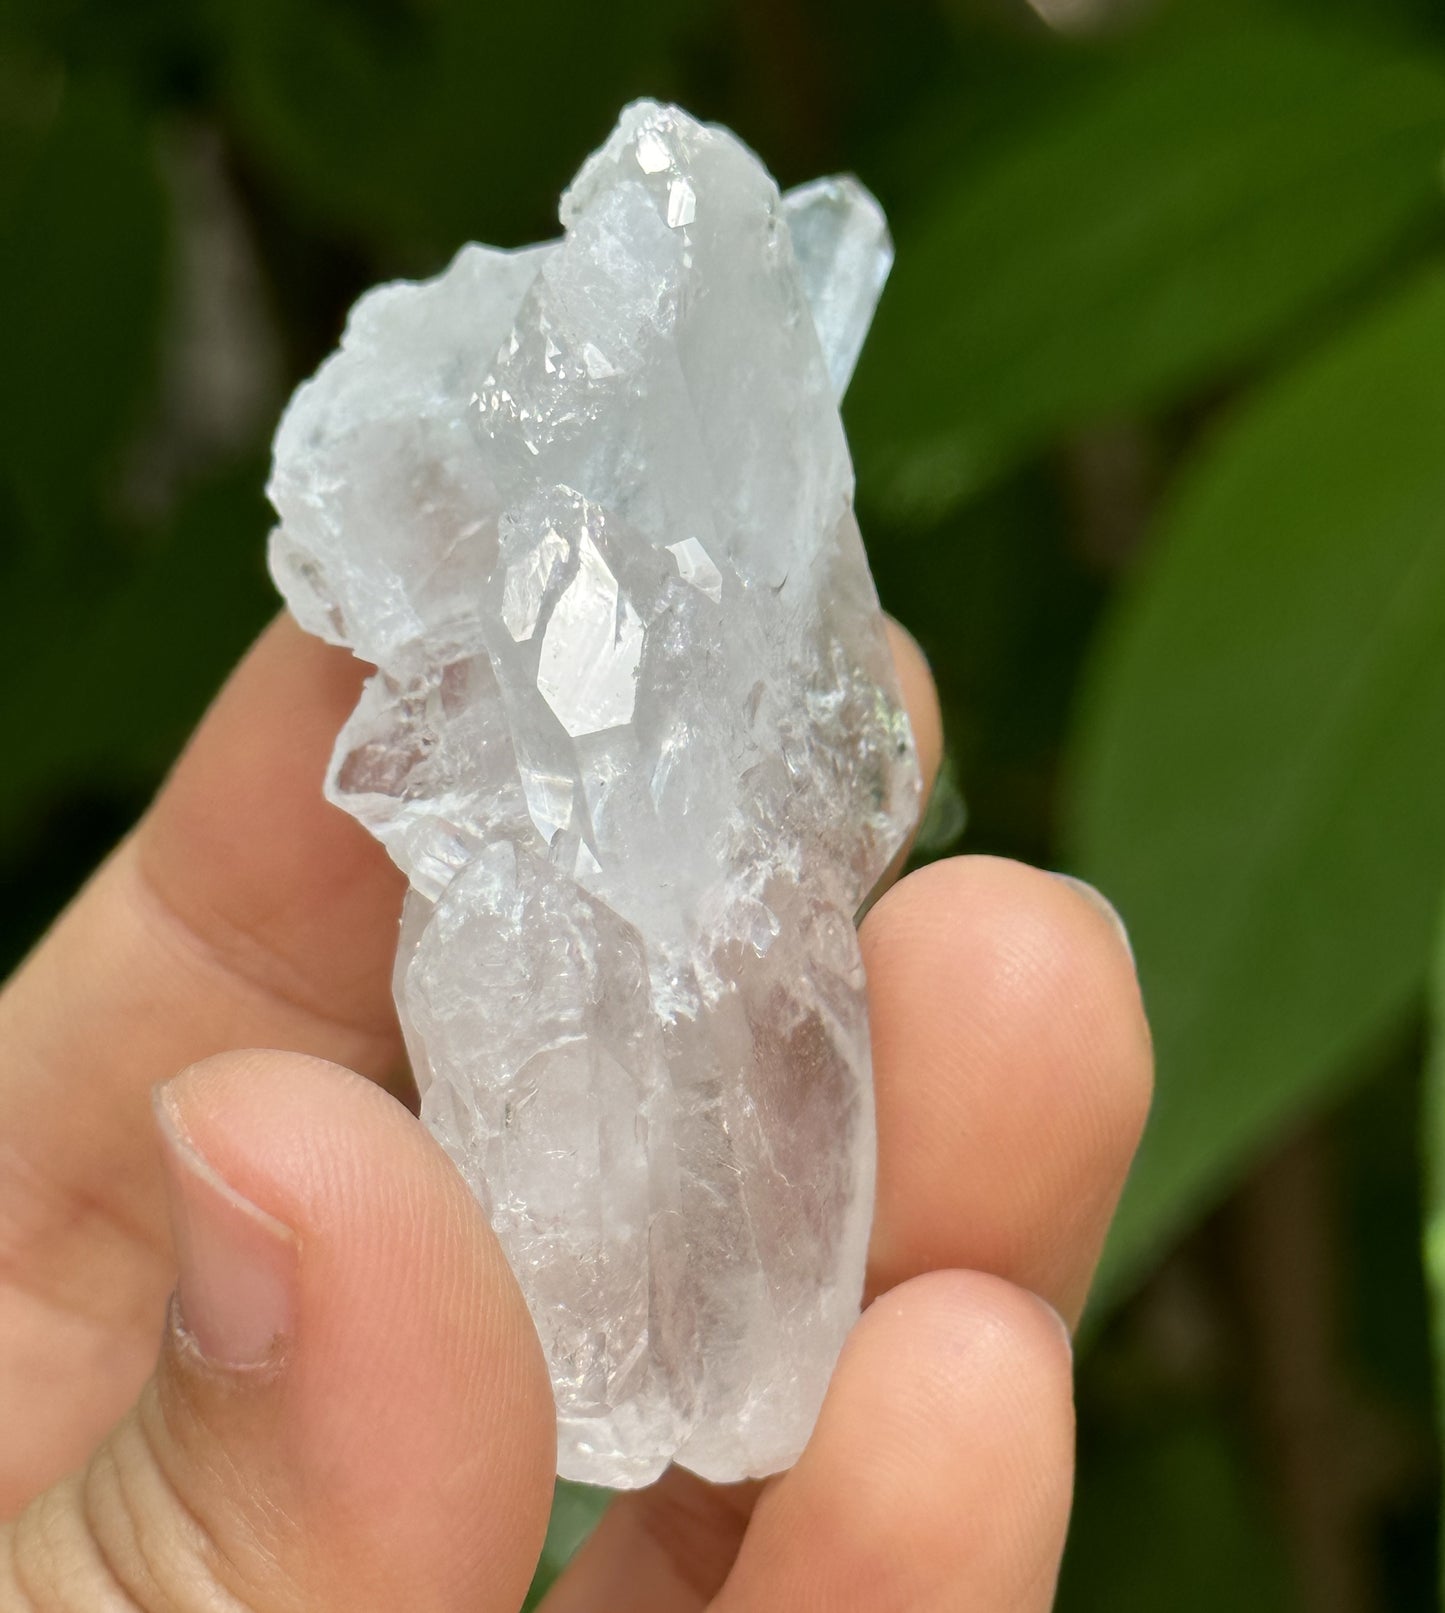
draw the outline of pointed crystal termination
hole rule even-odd
[[[916,821],[919,773],[852,507],[852,471],[837,409],[892,257],[881,211],[854,180],[824,180],[786,196],[731,134],[646,102],[632,106],[562,199],[560,240],[514,253],[469,245],[434,281],[377,288],[354,308],[339,351],[294,396],[275,439],[271,570],[301,624],[378,667],[339,738],[326,790],[383,842],[410,880],[396,967],[396,998],[423,1098],[423,1114],[484,1204],[529,1302],[554,1378],[563,1476],[614,1486],[646,1484],[672,1460],[723,1482],[778,1470],[800,1453],[860,1297],[872,1201],[875,1141],[863,977],[852,919]]]

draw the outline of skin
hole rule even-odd
[[[535,1563],[549,1507],[556,1447],[546,1370],[521,1299],[481,1213],[435,1144],[388,1090],[403,1062],[387,980],[401,886],[378,845],[321,799],[318,781],[365,669],[280,620],[264,635],[221,694],[151,809],[0,994],[0,1519],[0,1613],[82,1609],[249,1613],[516,1613]],[[1132,961],[1117,919],[1089,890],[1018,864],[971,856],[929,866],[886,892],[863,922],[881,1135],[868,1307],[842,1355],[812,1442],[794,1469],[763,1484],[711,1487],[680,1471],[618,1501],[547,1602],[548,1613],[956,1610],[1033,1613],[1051,1605],[1073,1483],[1069,1327],[1076,1319],[1148,1107],[1152,1058]],[[894,648],[928,777],[940,753],[936,700],[921,654],[901,632]]]

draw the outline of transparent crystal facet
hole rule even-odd
[[[881,211],[855,180],[824,180],[785,195],[737,139],[669,107],[637,103],[563,196],[561,239],[516,253],[469,245],[434,281],[379,287],[354,308],[339,350],[293,397],[275,440],[271,570],[301,624],[377,665],[338,741],[326,791],[382,841],[409,878],[395,988],[428,1122],[486,1207],[530,1305],[553,1374],[564,1476],[623,1487],[649,1482],[673,1459],[717,1481],[764,1474],[793,1461],[809,1433],[840,1344],[858,1309],[873,1192],[874,1130],[863,978],[852,920],[916,820],[919,774],[852,505],[852,472],[837,410],[892,257]]]

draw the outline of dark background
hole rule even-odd
[[[1445,21],[1441,0],[1051,0],[1052,29],[1020,0],[533,0],[208,0],[5,0],[0,28],[0,960],[13,963],[138,809],[230,663],[276,606],[262,568],[266,447],[286,392],[334,345],[349,301],[378,278],[434,273],[464,239],[513,245],[553,233],[557,192],[631,96],[665,96],[738,129],[786,183],[851,168],[879,193],[895,225],[899,261],[846,408],[880,592],[930,652],[945,703],[950,773],[927,826],[924,854],[987,849],[1085,873],[1116,898],[1133,934],[1159,1043],[1160,1100],[1080,1348],[1081,1479],[1063,1609],[1361,1613],[1434,1605],[1437,1483],[1426,1268],[1445,1264],[1427,1187],[1445,1128],[1432,1129],[1436,936],[1445,858]],[[592,1512],[593,1497],[564,1495],[553,1555]]]

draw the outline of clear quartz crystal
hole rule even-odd
[[[340,348],[292,398],[274,444],[272,572],[301,624],[378,667],[339,738],[326,791],[383,842],[410,880],[394,984],[426,1118],[486,1208],[530,1305],[556,1387],[562,1475],[617,1487],[648,1483],[673,1459],[715,1481],[767,1474],[793,1461],[809,1434],[840,1345],[858,1310],[872,1202],[875,1146],[867,1021],[854,917],[916,821],[920,776],[852,506],[853,474],[837,409],[892,257],[881,210],[854,180],[825,180],[785,195],[737,138],[665,106],[634,104],[562,198],[562,239],[514,253],[468,245],[435,280],[374,289],[353,310]]]

